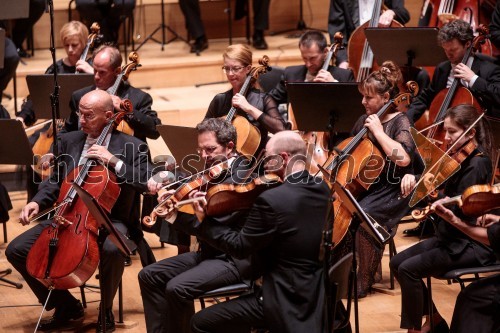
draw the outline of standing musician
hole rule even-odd
[[[450,331],[456,333],[481,332],[498,332],[500,329],[500,320],[498,316],[498,310],[500,306],[500,276],[499,274],[484,278],[472,283],[459,293],[456,301],[451,324]],[[442,199],[432,204],[432,207],[441,218],[468,236],[477,241],[488,246],[491,246],[497,257],[500,257],[500,215],[488,214],[484,215],[484,222],[482,216],[477,219],[477,225],[472,225],[458,217],[449,209],[442,205]]]
[[[399,183],[402,176],[412,170],[411,160],[414,152],[415,146],[409,131],[410,123],[406,115],[400,112],[386,113],[379,119],[377,113],[388,101],[396,96],[399,92],[398,84],[402,77],[399,68],[391,61],[385,61],[379,71],[372,72],[366,80],[360,84],[359,89],[363,97],[362,101],[366,114],[361,116],[353,127],[351,134],[355,135],[364,127],[369,130],[368,138],[380,149],[386,162],[380,176],[373,183],[366,192],[362,193],[357,199],[364,211],[389,231],[395,232],[394,228],[407,211],[408,200],[400,198],[400,187]],[[358,298],[365,297],[375,281],[375,277],[384,251],[364,228],[360,228],[357,234],[359,257],[358,282]],[[349,245],[347,240],[344,246]]]
[[[437,220],[436,236],[423,241],[394,256],[390,262],[390,266],[400,284],[402,301],[401,326],[411,332],[427,332],[431,319],[437,332],[446,332],[448,327],[445,321],[434,307],[434,318],[429,318],[427,311],[427,289],[422,279],[431,276],[439,276],[453,269],[464,267],[474,267],[491,264],[496,261],[491,249],[473,240],[458,229],[448,223]],[[454,143],[452,154],[459,152],[467,143],[472,142],[475,147],[461,164],[461,168],[446,181],[444,187],[444,194],[450,197],[461,195],[469,186],[489,183],[492,176],[492,162],[490,158],[492,151],[490,125],[482,118],[463,138],[459,139],[465,130],[469,129],[479,116],[478,111],[471,105],[462,104],[451,108],[447,112],[444,119],[445,140],[449,148]],[[401,185],[401,194],[408,197],[416,185],[416,176],[409,174],[404,176]],[[426,321],[422,327],[422,316],[426,314]],[[455,209],[455,215],[460,213]],[[460,214],[461,218],[467,219]]]
[[[264,147],[267,140],[268,132],[275,133],[285,129],[285,123],[278,111],[277,106],[273,99],[268,95],[254,87],[251,88],[245,96],[239,93],[252,67],[252,53],[248,46],[241,44],[235,44],[227,47],[223,55],[223,64],[222,69],[232,87],[231,89],[223,93],[217,94],[210,103],[205,119],[210,118],[221,117],[227,115],[232,106],[238,109],[238,114],[247,118],[251,124],[255,126],[260,130],[261,140],[259,150]]]
[[[374,4],[374,0],[330,0],[330,5],[328,23],[328,30],[330,37],[330,42],[333,43],[335,33],[340,32],[343,34],[346,43],[355,29],[370,19],[372,15]],[[396,20],[402,24],[407,23],[410,19],[410,15],[404,4],[404,0],[384,0],[383,3],[388,9],[383,12],[379,20],[379,27],[389,27],[392,21]],[[341,68],[348,68],[347,50],[341,50],[337,56],[337,65]]]
[[[139,274],[139,282],[143,301],[147,332],[164,332],[191,333],[189,323],[195,311],[194,300],[204,293],[224,286],[241,282],[248,275],[249,265],[248,260],[237,260],[210,246],[206,242],[201,242],[199,251],[185,253],[159,261],[142,269]],[[222,162],[228,162],[231,158],[238,157],[235,151],[236,137],[236,129],[228,122],[219,118],[205,120],[197,125],[199,154],[206,162],[206,166],[212,166]],[[214,184],[243,182],[242,176],[246,160],[240,157],[233,161],[229,170],[210,182]],[[196,220],[196,215],[174,211],[166,218],[176,228],[187,233],[193,233],[190,227]],[[241,211],[215,219],[220,223],[232,225],[239,229],[247,212]],[[161,184],[156,183],[155,178],[151,178],[148,182],[148,187],[152,192],[156,191]],[[171,194],[176,191],[170,191],[166,194]]]
[[[409,107],[407,114],[411,121],[415,122],[421,117],[425,110],[429,108],[434,98],[441,90],[451,86],[453,79],[458,78],[463,86],[469,89],[474,96],[478,99],[482,107],[488,110],[488,113],[500,112],[500,67],[481,56],[477,54],[467,60],[466,64],[462,64],[461,62],[474,37],[471,26],[467,22],[460,20],[455,20],[443,26],[438,33],[438,42],[445,52],[448,60],[437,65],[430,86],[422,91]]]
[[[77,112],[80,98],[88,92],[95,89],[106,90],[112,87],[121,71],[122,56],[120,52],[117,48],[107,45],[103,45],[94,51],[92,59],[94,74],[95,85],[83,88],[73,93],[70,104],[71,114],[65,125],[66,132],[73,131],[79,128]],[[152,103],[152,99],[150,95],[139,89],[133,87],[127,82],[122,82],[117,91],[116,96],[112,96],[114,106],[118,111],[120,103],[124,99],[129,99],[133,105],[133,114],[126,117],[128,123],[134,132],[134,136],[144,141],[148,138],[155,139],[159,137],[159,133],[156,129],[156,125],[162,124],[156,112],[151,109]]]
[[[354,77],[351,71],[341,68],[333,66],[329,66],[327,71],[322,69],[327,54],[329,50],[327,45],[327,41],[322,32],[315,30],[311,30],[304,33],[299,40],[299,48],[304,65],[291,66],[286,67],[279,83],[268,94],[279,104],[288,103],[288,97],[286,87],[286,82],[354,82]]]
[[[119,232],[132,234],[136,224],[131,219],[136,191],[146,191],[148,160],[145,143],[138,139],[114,130],[104,146],[94,144],[114,113],[113,101],[109,94],[100,90],[94,90],[82,96],[79,106],[80,123],[82,130],[61,134],[59,151],[61,157],[59,170],[55,170],[52,176],[41,184],[39,193],[22,209],[19,220],[24,225],[29,224],[31,217],[50,206],[56,201],[62,182],[70,171],[90,158],[98,160],[108,167],[111,172],[116,173],[121,192],[111,212],[110,219]],[[42,304],[45,302],[49,291],[43,284],[29,274],[26,267],[28,252],[42,231],[55,221],[47,220],[36,225],[19,236],[8,245],[6,255],[9,261],[21,274]],[[114,330],[114,321],[112,309],[113,300],[124,270],[124,256],[108,238],[104,244],[101,260],[103,268],[100,272],[100,282],[105,292],[106,315],[105,332]],[[42,321],[39,327],[42,330],[55,330],[67,325],[73,320],[83,317],[84,311],[81,302],[73,297],[68,290],[54,290],[48,302],[47,309],[55,309],[54,315],[47,320]],[[99,319],[97,332],[103,331]]]
[[[241,231],[207,217],[201,204],[195,204],[197,219],[201,222],[197,235],[212,245],[237,258],[245,258],[250,255],[255,256],[258,261],[262,263],[263,277],[262,288],[256,287],[255,292],[226,302],[214,305],[195,314],[191,322],[193,332],[244,332],[254,328],[265,328],[272,332],[326,332],[324,317],[324,299],[323,268],[319,256],[322,231],[329,204],[329,188],[323,181],[310,175],[306,169],[306,146],[299,134],[289,131],[283,131],[273,136],[266,145],[266,170],[276,174],[283,180],[283,184],[266,191],[257,198]],[[193,193],[194,198],[204,193]]]

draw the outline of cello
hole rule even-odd
[[[100,31],[100,27],[98,23],[94,22],[91,26],[90,28],[91,32],[88,37],[86,45],[80,57],[80,60],[86,61],[87,59],[88,53],[95,45],[102,36],[103,35],[99,35]],[[78,70],[75,70],[75,74],[79,74]]]
[[[97,267],[99,260],[97,237],[98,232],[97,223],[82,200],[78,197],[72,184],[77,183],[93,196],[105,211],[110,212],[120,193],[120,187],[114,174],[105,166],[97,163],[92,159],[88,159],[83,165],[75,167],[63,180],[55,209],[55,214],[53,223],[44,229],[29,251],[26,264],[28,273],[50,289],[70,289],[80,286],[90,278]],[[116,113],[110,120],[101,133],[95,144],[104,145],[107,136],[126,113],[131,112],[131,101],[125,100],[122,104],[123,112]],[[30,220],[36,219],[47,212],[43,212]]]

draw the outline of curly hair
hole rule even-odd
[[[401,71],[395,63],[391,61],[385,61],[379,69],[379,70],[373,72],[363,81],[359,84],[358,88],[361,93],[369,91],[381,95],[389,93],[390,98],[394,98],[399,92],[398,84],[402,82],[403,78]]]
[[[446,24],[442,27],[438,33],[437,40],[440,45],[445,42],[448,42],[454,39],[456,39],[463,45],[470,41],[474,38],[473,30],[469,23],[459,19],[457,19]]]
[[[236,130],[234,126],[229,122],[224,119],[218,118],[209,118],[204,120],[196,126],[197,133],[199,134],[207,132],[214,132],[216,137],[217,142],[221,145],[225,147],[231,142],[233,142],[236,148],[237,137]]]

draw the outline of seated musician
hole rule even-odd
[[[363,96],[362,104],[365,109],[366,114],[361,116],[355,124],[350,134],[355,135],[365,127],[369,130],[368,137],[380,151],[385,163],[379,176],[373,183],[366,192],[362,193],[357,199],[363,210],[391,233],[395,233],[395,226],[407,211],[408,200],[401,198],[399,183],[402,176],[412,170],[411,161],[415,147],[409,131],[410,123],[406,115],[396,110],[387,111],[380,119],[377,114],[389,100],[395,97],[399,92],[398,84],[401,79],[401,73],[398,67],[391,61],[385,61],[379,71],[372,72],[366,80],[359,85],[359,89]],[[364,228],[359,228],[357,234],[357,248],[359,253],[358,284],[358,297],[365,297],[376,280],[376,275],[383,253],[383,249]],[[340,248],[341,253],[349,250],[351,240],[347,236]]]
[[[499,50],[500,50],[500,2],[497,1],[492,15],[491,20],[489,27],[490,33],[490,40],[495,47]],[[497,55],[497,64],[500,64],[500,55]],[[500,117],[500,113],[495,116]]]
[[[348,0],[330,0],[330,4],[328,22],[328,32],[330,36],[330,42],[333,42],[335,33],[342,32],[345,43],[347,43],[355,29],[366,22],[371,19],[374,3],[374,1]],[[404,5],[404,0],[384,0],[383,3],[387,8],[382,14],[378,21],[379,27],[389,27],[394,19],[402,24],[406,24],[410,19],[410,14]],[[337,60],[337,65],[341,68],[348,68],[347,49],[338,53]]]
[[[139,274],[139,282],[143,301],[147,332],[170,332],[174,333],[190,332],[189,323],[194,312],[194,300],[205,292],[225,286],[237,283],[248,277],[249,264],[248,260],[237,260],[201,242],[200,251],[185,253],[159,261],[142,269]],[[242,176],[247,160],[241,157],[231,161],[238,156],[235,150],[236,138],[235,128],[228,122],[222,119],[215,118],[205,120],[197,125],[199,153],[207,166],[232,161],[229,170],[210,182],[210,184],[231,183],[243,182]],[[187,233],[192,233],[190,226],[197,218],[192,214],[173,211],[167,218],[175,228]],[[238,227],[244,219],[246,212],[240,211],[217,219],[219,223],[229,224]],[[161,184],[156,183],[155,178],[151,178],[148,182],[148,189],[155,191]],[[171,194],[176,191],[170,191],[166,194]]]
[[[246,95],[241,94],[240,92],[251,69],[252,65],[252,53],[248,46],[241,44],[236,44],[227,47],[223,54],[223,64],[222,69],[232,87],[230,90],[216,95],[211,102],[204,119],[226,116],[230,110],[232,106],[237,107],[237,115],[243,116],[259,129],[261,136],[261,140],[259,150],[264,147],[267,140],[268,132],[275,133],[285,129],[285,124],[283,119],[278,112],[277,106],[273,99],[253,86],[250,87]]]
[[[39,192],[22,210],[20,216],[20,223],[27,225],[35,214],[49,207],[56,201],[62,182],[73,168],[83,163],[89,158],[95,159],[107,165],[111,172],[116,173],[121,192],[110,214],[110,218],[116,229],[123,233],[133,234],[136,223],[131,218],[136,190],[142,192],[146,190],[148,159],[147,152],[144,151],[145,144],[141,140],[114,130],[105,146],[101,146],[94,144],[113,114],[113,102],[108,93],[100,90],[94,90],[81,97],[79,109],[81,131],[61,134],[59,152],[61,157],[59,170],[55,170],[52,176],[41,184]],[[108,238],[105,243],[101,260],[103,268],[100,272],[100,282],[103,286],[106,309],[106,322],[104,327],[99,319],[97,332],[103,332],[102,327],[108,332],[114,330],[115,325],[112,309],[113,300],[120,282],[124,268],[124,256]],[[9,261],[21,274],[37,297],[40,303],[44,304],[49,291],[44,285],[28,273],[26,265],[28,254],[35,241],[45,228],[50,227],[52,220],[46,220],[36,225],[19,236],[8,245],[6,255]],[[67,326],[72,320],[82,318],[84,313],[81,302],[73,297],[69,290],[53,290],[47,306],[48,311],[55,308],[53,316],[47,320],[42,321],[39,327],[42,330],[55,330]]]
[[[411,104],[407,112],[408,116],[412,122],[416,122],[429,107],[436,96],[440,91],[451,86],[453,79],[458,78],[462,86],[468,88],[484,109],[486,109],[488,114],[500,111],[500,67],[478,54],[470,57],[465,64],[461,63],[469,46],[474,38],[473,31],[469,23],[461,20],[454,20],[441,28],[438,34],[438,43],[443,49],[448,60],[437,65],[430,86],[422,91],[416,99]]]
[[[472,283],[463,290],[461,290],[457,298],[453,314],[450,331],[455,333],[482,332],[498,332],[500,329],[500,320],[497,314],[500,307],[500,275],[497,274]],[[487,214],[478,218],[476,225],[472,225],[458,217],[449,209],[442,205],[442,199],[432,204],[432,207],[441,218],[474,240],[492,248],[498,258],[500,254],[500,215]]]
[[[207,217],[201,204],[195,204],[197,218],[200,222],[197,235],[210,244],[237,258],[245,258],[252,254],[252,260],[261,263],[263,277],[262,288],[256,287],[255,292],[232,300],[211,306],[195,314],[191,322],[192,332],[247,332],[253,329],[265,328],[272,332],[326,332],[324,316],[324,299],[325,295],[322,264],[319,258],[321,236],[329,204],[329,188],[323,181],[310,175],[306,169],[306,146],[299,134],[289,131],[283,131],[273,136],[267,143],[265,153],[268,160],[265,165],[266,170],[279,176],[284,183],[266,191],[258,197],[253,205],[242,229],[219,223],[211,217]],[[191,197],[204,196],[204,192],[193,192]]]
[[[107,45],[103,45],[93,52],[92,61],[94,72],[95,85],[84,88],[74,92],[70,104],[71,114],[65,125],[65,131],[73,131],[79,128],[77,112],[80,98],[88,92],[95,89],[104,90],[110,89],[116,81],[121,71],[122,57],[120,52],[117,48]],[[129,99],[133,105],[133,114],[126,117],[127,122],[133,131],[134,136],[144,141],[148,138],[155,139],[159,137],[159,133],[156,129],[156,125],[162,124],[156,112],[151,109],[152,103],[152,99],[150,95],[139,89],[133,87],[127,82],[121,82],[116,92],[112,97],[115,108],[118,110],[120,104],[123,99]]]
[[[91,65],[84,60],[79,60],[86,46],[89,33],[87,27],[79,21],[71,21],[64,24],[60,31],[60,39],[66,53],[66,56],[56,62],[56,67],[57,73],[65,73],[72,74],[76,72],[85,73],[93,73],[93,69]],[[32,100],[28,97],[21,107],[21,110],[16,115],[18,120],[22,121],[24,126],[31,126],[37,120]],[[45,74],[54,74],[54,65],[52,64],[46,69]]]
[[[279,104],[288,103],[288,99],[286,87],[286,82],[354,82],[354,77],[351,71],[341,68],[329,65],[327,70],[322,69],[327,54],[329,50],[326,39],[321,31],[311,30],[304,33],[299,40],[299,48],[304,65],[290,66],[284,69],[285,71],[276,87],[271,90],[268,94]]]
[[[437,219],[436,236],[423,241],[394,256],[390,262],[390,266],[400,284],[402,301],[401,328],[408,329],[408,332],[428,332],[431,319],[437,332],[448,332],[448,326],[434,306],[434,317],[429,319],[427,301],[427,289],[422,279],[431,276],[439,276],[453,269],[465,267],[474,267],[491,264],[495,261],[492,250],[471,239],[465,234],[451,225]],[[481,119],[464,137],[460,139],[465,130],[469,128],[478,117],[480,113],[472,106],[463,104],[450,108],[447,112],[444,119],[445,140],[449,148],[455,143],[452,154],[461,150],[463,146],[472,140],[476,147],[461,164],[461,168],[444,183],[444,195],[451,197],[462,194],[464,190],[473,185],[489,183],[492,176],[491,145],[492,140],[488,125],[485,119]],[[401,182],[401,192],[403,196],[409,196],[416,185],[416,179],[415,175],[407,174]],[[426,314],[426,321],[422,327],[422,318]]]

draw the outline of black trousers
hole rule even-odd
[[[16,47],[11,39],[5,37],[5,48],[4,67],[0,71],[0,99],[1,95],[6,88],[8,84],[15,74],[20,58],[17,52]]]
[[[402,306],[401,321],[401,328],[410,329],[421,329],[422,317],[428,314],[428,306],[427,289],[422,279],[431,276],[439,276],[453,269],[464,267],[469,267],[482,266],[477,258],[475,250],[470,246],[457,256],[451,256],[445,248],[439,246],[437,238],[435,237],[423,241],[395,255],[390,262],[390,267],[398,281],[401,287]]]
[[[182,12],[185,18],[185,24],[190,36],[194,39],[201,37],[205,35],[205,31],[201,16],[201,12],[200,7],[199,0],[179,0],[179,4]]]
[[[453,315],[450,331],[454,333],[467,333],[471,332],[482,333],[500,332],[500,275],[494,275],[472,283],[459,293],[456,303]]]
[[[228,261],[219,259],[210,259],[202,260],[201,253],[189,252],[177,256],[165,259],[142,269],[139,274],[139,283],[142,295],[147,331],[152,332],[191,333],[189,324],[194,312],[194,299],[206,292],[220,287],[241,282],[239,273],[234,264]]]
[[[21,19],[16,19],[12,32],[12,39],[17,48],[21,48],[24,40],[26,39],[27,35],[31,30],[35,24],[40,18],[43,14],[45,10],[46,4],[46,0],[30,0],[29,7],[29,17]]]
[[[23,277],[42,305],[48,296],[48,289],[40,282],[28,273],[26,267],[26,262],[29,251],[43,229],[50,225],[51,221],[47,220],[42,222],[23,233],[10,242],[5,252],[8,260],[12,265]],[[121,253],[108,238],[103,245],[103,255],[101,259],[103,264],[103,270],[100,274],[100,282],[104,289],[104,298],[108,309],[112,306],[113,300],[119,285],[124,269],[124,257]],[[47,311],[57,307],[62,307],[76,301],[68,290],[54,290],[47,306]],[[125,234],[127,230],[125,225],[121,223],[114,223],[115,228]]]

